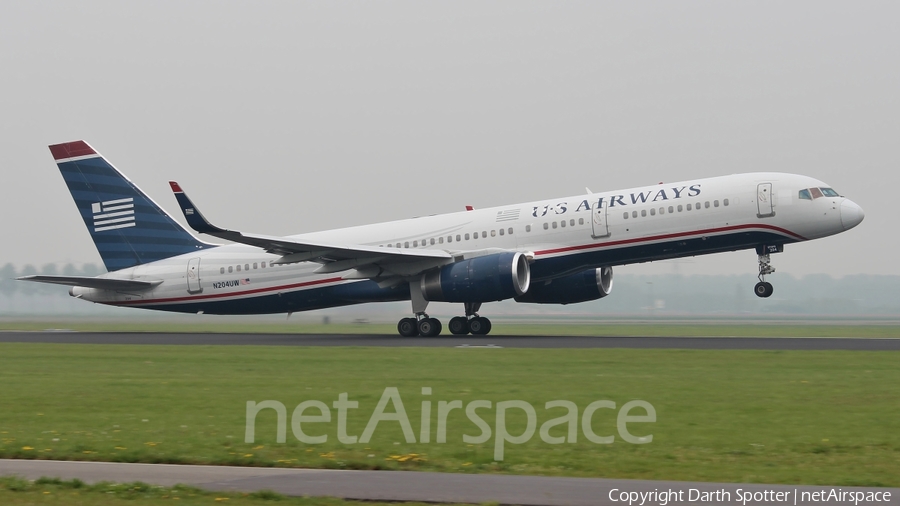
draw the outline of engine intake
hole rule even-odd
[[[516,302],[547,304],[570,304],[600,299],[610,294],[613,283],[613,272],[611,267],[594,268],[575,274],[551,280],[531,286],[527,293],[515,297]]]
[[[473,258],[457,262],[428,273],[422,278],[421,285],[425,298],[430,301],[455,302],[486,302],[504,300],[525,294],[530,288],[530,267],[525,256],[521,253],[508,252]]]

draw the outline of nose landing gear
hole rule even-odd
[[[771,264],[770,253],[783,252],[783,245],[777,245],[775,246],[761,246],[757,247],[759,273],[758,276],[759,281],[754,288],[754,292],[758,297],[767,298],[773,294],[774,289],[772,284],[765,281],[765,276],[774,273],[775,269]]]

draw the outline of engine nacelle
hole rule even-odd
[[[570,304],[600,299],[610,294],[613,283],[613,272],[611,267],[594,268],[575,274],[533,285],[525,294],[515,297],[516,302],[547,304]]]
[[[527,292],[530,285],[530,267],[526,257],[522,253],[511,252],[483,256],[457,262],[428,273],[422,279],[421,286],[425,298],[430,301],[457,302],[486,302],[503,300],[519,296]]]

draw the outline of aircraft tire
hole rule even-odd
[[[416,319],[414,318],[402,318],[398,323],[397,329],[401,336],[406,337],[415,337],[419,335],[419,331]]]
[[[464,317],[458,317],[451,318],[448,324],[448,327],[451,333],[455,335],[465,335],[469,333],[469,329],[468,320]]]
[[[474,335],[487,335],[490,331],[492,327],[490,320],[484,317],[477,317],[469,320],[469,326],[470,332]]]
[[[754,291],[757,296],[761,298],[766,298],[770,297],[773,293],[774,289],[772,284],[767,282],[759,282],[754,286]]]
[[[418,334],[424,337],[434,337],[440,334],[442,327],[440,321],[434,318],[426,318],[418,321]]]

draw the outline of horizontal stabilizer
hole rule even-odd
[[[132,291],[141,290],[147,290],[162,283],[162,281],[143,281],[92,277],[72,276],[30,275],[16,278],[17,280],[21,280],[81,287],[108,290],[128,290]]]

